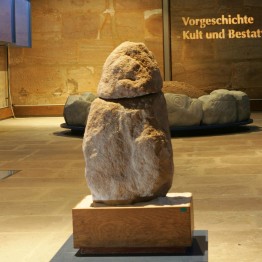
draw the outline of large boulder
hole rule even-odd
[[[203,114],[202,123],[207,125],[214,124],[224,124],[233,123],[237,121],[237,113],[236,100],[234,96],[226,92],[214,92],[209,95],[205,95],[198,98],[202,102]]]
[[[243,91],[231,90],[223,89],[219,89],[214,91],[210,94],[218,94],[216,93],[224,94],[228,94],[232,95],[236,99],[237,113],[237,121],[242,121],[246,120],[250,118],[250,102],[249,98],[246,93],[242,92]]]
[[[67,125],[72,126],[85,126],[90,107],[92,102],[96,97],[94,94],[87,92],[80,95],[71,95],[68,97],[64,107],[64,118],[65,120]]]
[[[123,66],[121,74],[125,77],[137,74],[140,69],[143,73],[147,68],[146,64],[148,60],[149,72],[152,68],[151,63],[154,59],[150,51],[145,51],[143,66],[131,67],[133,65],[142,63],[140,50],[146,50],[145,45],[128,42],[124,44],[126,51],[122,45],[111,54],[105,63],[102,74],[99,89],[100,98],[95,99],[91,106],[85,131],[83,143],[83,149],[86,165],[86,177],[88,185],[91,191],[94,203],[104,203],[109,205],[122,204],[128,204],[152,199],[161,196],[165,196],[172,184],[173,172],[173,157],[165,99],[161,89],[162,84],[160,75],[156,78],[154,73],[146,73],[154,78],[150,79],[140,79],[138,84],[127,84],[130,80],[126,78],[116,80],[114,73],[118,75],[120,68],[118,62],[113,65],[108,62],[116,52],[117,54],[116,60],[121,61],[126,59],[127,53],[132,54],[132,58],[125,61],[131,61],[131,65]],[[154,63],[153,70],[157,73],[158,69]],[[104,79],[108,79],[108,88]],[[116,99],[123,96],[128,98]],[[117,52],[120,48],[122,53]]]
[[[102,202],[110,204],[121,203],[130,203],[147,200],[159,196],[165,196],[171,185],[173,172],[172,149],[170,141],[167,118],[164,95],[162,93],[158,93],[137,98],[106,101],[102,99],[98,98],[93,102],[91,108],[84,137],[84,150],[86,165],[86,175],[89,187],[95,202]]]
[[[144,95],[161,91],[162,85],[162,80],[159,68],[155,59],[151,51],[148,50],[144,43],[140,43],[125,42],[120,45],[109,55],[104,64],[103,68],[103,72],[99,83],[97,92],[99,97],[107,99],[130,98]]]
[[[200,125],[203,113],[202,108],[202,103],[200,100],[193,98],[193,99],[185,95],[179,94],[166,93],[165,96],[166,101],[167,105],[168,118],[170,127],[171,126],[185,126]]]

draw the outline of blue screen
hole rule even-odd
[[[30,28],[30,2],[26,0],[15,0],[15,41],[16,45],[23,46],[29,46],[31,45]]]
[[[0,0],[0,40],[1,44],[10,44],[20,46],[31,47],[31,7],[30,0]]]
[[[1,0],[0,3],[0,41],[7,42],[13,42],[12,27],[12,0]]]

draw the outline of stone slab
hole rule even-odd
[[[189,247],[192,243],[193,219],[192,193],[170,193],[165,197],[161,197],[147,202],[130,205],[120,206],[108,206],[101,204],[95,207],[92,206],[92,199],[91,195],[87,196],[72,210],[73,217],[74,248],[88,249],[93,250],[99,248],[105,248],[110,249],[110,253],[114,253],[114,249],[119,250],[119,248],[125,249],[127,253],[138,247],[137,253],[143,253],[146,249],[146,253],[154,251],[154,248],[163,248],[163,250],[182,247]]]

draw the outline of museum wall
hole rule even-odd
[[[7,79],[7,70],[6,57],[6,53],[7,51],[5,46],[0,46],[0,108],[4,108],[8,106],[7,99],[8,82]]]
[[[171,0],[171,26],[172,70],[172,80],[178,81],[183,83],[190,88],[192,94],[198,94],[209,93],[215,89],[222,88],[241,90],[247,93],[251,99],[262,99],[262,20],[261,16],[262,12],[262,0],[256,0],[191,0],[184,1],[176,0]],[[229,21],[230,24],[220,24],[221,20],[214,20],[214,25],[196,25],[197,19],[218,18],[231,16],[231,18],[236,17],[238,13],[242,17],[246,16],[246,20],[243,24],[241,19]]]
[[[105,59],[115,47],[124,41],[144,42],[154,54],[163,73],[162,26],[162,0],[98,0],[94,1],[80,0],[31,0],[32,10],[32,48],[10,48],[11,88],[13,105],[47,105],[64,104],[69,95],[82,93],[87,91],[95,93]]]

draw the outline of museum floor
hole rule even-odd
[[[82,137],[71,133],[60,128],[63,118],[19,118],[0,121],[0,170],[22,170],[7,178],[0,180],[0,262],[7,262],[28,261],[33,262],[45,262],[51,259],[72,233],[71,209],[88,193],[84,176],[84,162],[81,149]],[[236,132],[211,132],[199,133],[197,137],[192,134],[175,134],[172,139],[175,167],[175,174],[172,192],[192,192],[194,199],[194,211],[195,229],[208,230],[209,246],[208,254],[210,262],[238,262],[243,261],[250,262],[261,261],[262,253],[261,245],[262,241],[262,130],[262,112],[251,114],[255,122],[248,128],[242,128]]]

